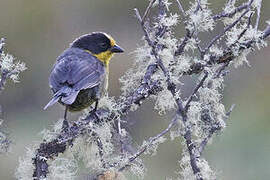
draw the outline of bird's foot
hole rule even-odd
[[[62,131],[67,131],[69,128],[69,124],[67,120],[65,118],[62,125]]]
[[[100,116],[97,110],[96,109],[92,109],[89,113],[88,116],[92,117],[94,122],[99,122],[100,120]]]
[[[97,120],[95,121],[99,122],[100,120],[99,116],[97,112],[98,111],[94,111],[93,113]]]

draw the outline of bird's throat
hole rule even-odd
[[[92,54],[96,57],[98,57],[96,58],[102,62],[107,66],[109,65],[109,62],[113,55],[113,53],[112,52],[108,50],[109,51],[102,52],[98,54]]]

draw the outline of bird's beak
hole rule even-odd
[[[111,48],[111,52],[116,53],[123,53],[124,51],[120,46],[116,45],[115,45]]]

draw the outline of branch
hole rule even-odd
[[[147,18],[150,11],[150,10],[155,2],[157,0],[151,0],[149,3],[149,4],[142,18],[141,19],[141,23],[144,24],[146,19]]]
[[[184,135],[184,136],[188,150],[190,158],[190,165],[197,180],[203,180],[203,178],[199,175],[201,171],[197,163],[197,160],[198,158],[195,154],[196,147],[192,141],[192,134],[190,129],[188,129]]]
[[[257,8],[257,16],[256,20],[255,29],[257,30],[259,25],[260,19],[261,10],[262,0],[260,0]]]
[[[209,57],[211,58],[207,65],[212,64],[210,63],[214,62],[218,64],[225,63],[232,61],[235,57],[233,54],[231,49],[228,49],[226,53],[225,53],[221,56],[213,56]],[[203,63],[198,62],[191,65],[189,70],[183,73],[184,75],[188,75],[197,74],[201,73],[205,66],[205,65],[201,64]],[[270,33],[270,25],[266,27],[263,32],[261,38],[263,40],[269,37]],[[240,47],[243,49],[251,48],[254,44],[255,42],[252,40],[250,40],[243,44],[244,46]]]
[[[157,52],[153,42],[151,40],[149,36],[149,34],[144,26],[145,25],[141,22],[141,26],[144,33],[145,39],[148,43],[148,44],[152,49],[152,53],[155,57],[156,61],[163,73],[166,78],[167,86],[168,84],[168,89],[171,93],[175,100],[178,106],[178,109],[182,117],[182,120],[185,124],[187,118],[185,109],[184,109],[181,101],[179,98],[175,98],[175,85],[171,82],[169,73],[167,69],[165,67]],[[199,168],[195,157],[194,150],[195,147],[192,142],[191,137],[191,132],[190,130],[186,130],[184,137],[186,141],[186,144],[188,148],[190,156],[191,167],[192,167],[194,175],[200,173],[200,168]],[[140,15],[138,9],[134,9],[138,20],[141,21],[141,16]],[[135,154],[135,159],[146,150],[146,146],[140,152],[139,150],[138,154]],[[198,1],[198,5],[195,11],[198,11],[200,8],[200,1]],[[187,41],[188,40],[184,40],[183,43],[182,47],[183,47],[184,47]],[[183,53],[183,48],[182,49],[182,51],[180,48],[179,53]],[[197,180],[203,180],[200,176]],[[131,158],[131,160],[134,159],[134,158]]]
[[[231,11],[232,12],[227,13],[223,12],[219,14],[213,16],[213,19],[216,20],[226,17],[232,17],[237,13],[245,9],[249,8],[251,4],[252,4],[254,0],[250,0],[249,2],[245,3],[244,3],[240,6]]]
[[[137,18],[141,24],[141,27],[144,33],[144,35],[145,39],[150,47],[151,47],[152,51],[151,51],[154,56],[156,60],[156,63],[160,69],[161,69],[163,73],[166,78],[167,85],[167,89],[170,91],[174,98],[175,96],[175,91],[176,88],[173,82],[171,82],[171,80],[169,72],[165,67],[163,63],[163,62],[159,56],[155,46],[154,44],[155,44],[150,38],[149,34],[144,26],[141,21],[141,17],[139,12],[137,8],[135,8],[135,13]],[[180,100],[176,100],[177,104],[181,104],[181,102]],[[181,105],[180,108],[182,107]],[[161,11],[160,12],[161,14]]]
[[[0,87],[0,94],[1,92],[4,88],[4,86],[8,77],[7,76],[8,72],[2,70],[1,64],[0,66],[1,72]],[[5,40],[6,39],[2,38],[0,40],[0,55],[2,54],[4,45],[5,45]]]
[[[0,55],[3,51],[3,48],[5,44],[5,38],[1,38],[0,41]]]
[[[186,14],[180,1],[181,0],[176,0],[178,7],[180,11],[185,18]]]
[[[221,126],[218,124],[217,123],[214,127],[213,125],[209,132],[207,136],[207,138],[206,136],[200,144],[199,149],[200,156],[201,155],[209,141],[213,135],[215,133],[220,130],[221,130]],[[227,118],[229,118],[235,106],[235,104],[233,104],[230,108],[228,112],[226,114]]]
[[[187,28],[186,30],[187,32],[181,44],[180,44],[175,52],[175,56],[177,56],[181,55],[184,51],[184,49],[189,39],[191,39],[193,35],[193,33],[191,33]]]
[[[200,88],[200,86],[201,88],[208,75],[208,74],[206,71],[205,74],[201,80],[194,89],[192,93],[188,99],[186,104],[185,107],[185,111],[187,111],[189,107],[190,102],[191,102]]]
[[[0,85],[0,94],[4,89],[5,85],[8,78],[12,76],[11,75],[17,74],[19,72],[12,70],[13,71],[1,70],[1,74]]]
[[[213,39],[211,41],[204,50],[203,52],[206,53],[206,51],[208,51],[213,44],[218,41],[221,37],[225,35],[225,33],[231,29],[238,23],[239,23],[242,18],[248,13],[250,9],[248,7],[241,16],[230,25],[225,28],[222,33],[217,36]]]

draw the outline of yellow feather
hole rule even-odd
[[[110,50],[107,50],[107,51],[99,53],[100,54],[92,54],[99,59],[101,61],[107,66],[108,65],[111,58],[112,58],[113,54]]]

